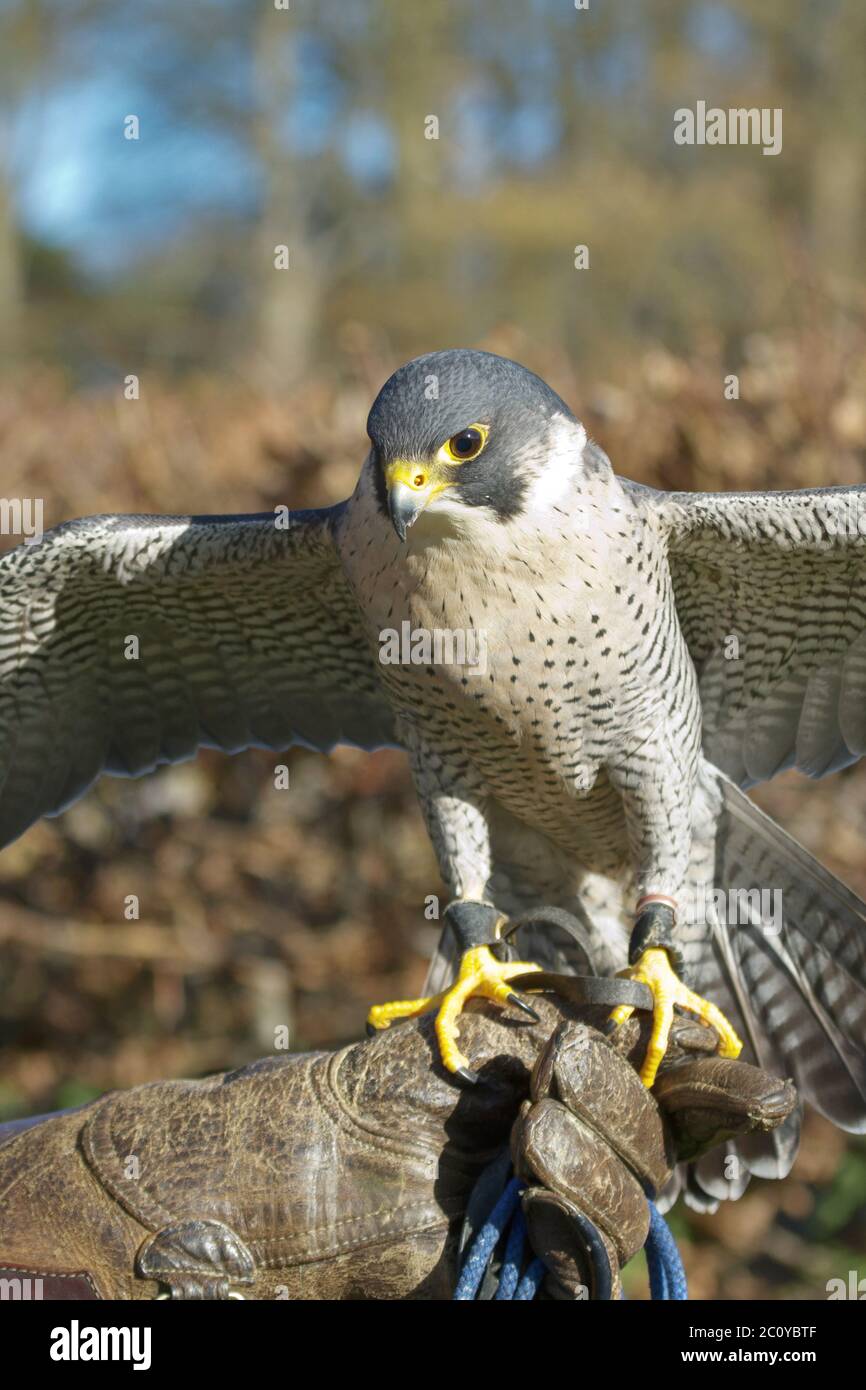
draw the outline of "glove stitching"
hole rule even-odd
[[[399,1157],[409,1156],[435,1162],[438,1168],[444,1156],[449,1163],[471,1173],[482,1168],[499,1149],[485,1151],[464,1151],[449,1142],[446,1155],[442,1154],[441,1140],[431,1136],[429,1140],[414,1142],[407,1140],[398,1142],[391,1138],[379,1127],[365,1124],[360,1116],[350,1108],[339,1087],[339,1073],[341,1065],[354,1045],[351,1045],[340,1052],[329,1056],[321,1068],[311,1068],[310,1077],[319,1094],[319,1098],[330,1117],[364,1152],[378,1154],[384,1151]]]
[[[429,1231],[448,1230],[451,1222],[446,1213],[444,1220],[441,1206],[434,1208],[429,1203],[417,1202],[396,1207],[391,1204],[357,1217],[347,1218],[324,1226],[309,1228],[297,1236],[287,1236],[248,1242],[257,1257],[257,1264],[267,1268],[280,1267],[285,1258],[293,1256],[301,1263],[314,1263],[332,1258],[335,1254],[381,1244],[392,1243]],[[333,1242],[325,1250],[314,1250],[302,1242],[301,1236],[308,1238],[313,1235],[360,1223],[387,1213],[410,1212],[427,1213],[423,1224],[404,1227],[361,1238],[346,1236]],[[462,1215],[462,1203],[451,1216]]]
[[[379,1129],[363,1125],[356,1115],[350,1111],[338,1088],[337,1081],[340,1066],[351,1048],[347,1048],[328,1057],[323,1066],[311,1068],[310,1076],[324,1109],[343,1132],[350,1136],[362,1151],[373,1154],[387,1152],[399,1157],[411,1156],[420,1158],[429,1162],[438,1160],[433,1141],[428,1144],[397,1143]]]
[[[144,1228],[155,1232],[175,1218],[148,1189],[139,1184],[134,1190],[129,1190],[116,1181],[111,1170],[114,1163],[120,1164],[121,1157],[115,1143],[111,1127],[110,1105],[98,1109],[80,1131],[77,1140],[90,1171],[99,1185],[109,1192],[125,1211]]]

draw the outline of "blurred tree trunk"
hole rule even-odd
[[[446,214],[442,191],[443,170],[448,164],[439,151],[452,147],[457,135],[451,119],[449,69],[471,75],[471,67],[462,63],[450,0],[440,0],[435,4],[408,5],[405,0],[382,0],[384,40],[382,53],[385,114],[394,133],[398,165],[391,196],[394,215],[394,232],[399,258],[407,267],[423,255],[416,229]],[[440,122],[436,139],[430,139],[424,124],[432,116]]]
[[[0,169],[0,364],[5,364],[20,352],[19,338],[23,303],[23,273],[20,241],[11,190]]]
[[[256,111],[254,138],[264,186],[262,217],[252,252],[256,259],[253,280],[256,290],[256,367],[263,386],[277,390],[302,377],[309,367],[319,327],[324,286],[323,248],[317,245],[311,227],[315,189],[313,168],[299,157],[286,133],[296,89],[296,53],[291,12],[276,10],[272,4],[262,4],[255,36]],[[288,246],[290,269],[275,269],[276,246]]]
[[[814,145],[810,163],[812,239],[817,258],[838,288],[844,292],[856,281],[862,269],[863,220],[866,213],[866,183],[864,179],[864,143],[866,136],[863,95],[866,72],[863,49],[866,44],[866,22],[863,15],[862,0],[845,0],[843,7],[846,22],[825,25],[818,48],[819,71],[814,104]]]
[[[43,74],[51,42],[51,31],[41,0],[15,0],[0,6],[0,363],[5,365],[21,352],[20,340],[24,302],[24,277],[21,240],[14,195],[13,170],[13,113],[19,100]]]

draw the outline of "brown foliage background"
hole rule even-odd
[[[329,1047],[359,1036],[369,1002],[418,994],[438,928],[424,917],[424,899],[442,889],[401,755],[341,749],[327,759],[300,749],[289,752],[290,791],[273,789],[274,755],[253,751],[230,760],[212,753],[138,783],[108,778],[57,820],[40,822],[0,857],[0,1104],[8,1115],[74,1103],[108,1088],[231,1067],[274,1048],[274,1028],[288,1024],[294,1049]],[[363,452],[366,403],[397,361],[354,325],[333,370],[311,377],[281,400],[234,381],[195,376],[179,384],[151,382],[138,403],[111,393],[73,391],[59,371],[42,370],[9,380],[0,393],[0,449],[6,462],[6,490],[45,497],[46,526],[75,514],[171,510],[241,511],[332,502],[351,490]],[[546,356],[512,329],[481,344],[527,361],[572,403],[624,474],[668,488],[773,487],[860,480],[866,443],[866,340],[851,341],[844,351],[819,336],[756,338],[746,343],[737,405],[722,399],[722,366],[711,353],[689,363],[657,348],[639,358],[619,382],[577,380],[565,357]],[[827,1279],[865,1262],[865,1149],[812,1115],[794,1175],[782,1184],[755,1183],[743,1200],[709,1218],[678,1214],[694,1297],[816,1297]],[[760,803],[865,896],[866,776],[856,768],[817,785],[789,775],[759,792]],[[131,893],[140,901],[140,920],[125,920],[124,903]],[[631,1276],[633,1294],[643,1288],[639,1262]]]

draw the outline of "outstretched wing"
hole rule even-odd
[[[738,494],[661,494],[653,506],[668,537],[670,565],[678,617],[699,676],[706,756],[742,787],[763,781],[790,766],[816,778],[858,760],[866,751],[866,486],[790,492]]]
[[[66,524],[0,558],[0,845],[8,843],[42,815],[58,812],[80,795],[102,771],[133,777],[192,756],[200,745],[234,752],[253,745],[282,750],[297,741],[326,751],[341,741],[371,748],[395,742],[392,719],[333,540],[333,527],[341,508],[292,513],[286,530],[278,527],[275,514],[218,517],[100,516]]]

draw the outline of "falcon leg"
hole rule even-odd
[[[490,904],[465,901],[450,904],[444,915],[454,933],[461,952],[461,959],[457,981],[448,989],[426,999],[393,1002],[371,1008],[367,1019],[368,1032],[386,1028],[396,1020],[436,1011],[435,1029],[442,1062],[446,1069],[473,1084],[479,1079],[458,1047],[458,1019],[470,998],[487,998],[503,1004],[515,1005],[537,1022],[539,1015],[510,988],[508,982],[512,977],[540,969],[537,965],[525,962],[499,960],[494,952],[501,949],[499,934],[505,919]]]
[[[622,973],[632,979],[647,985],[653,994],[654,1003],[652,1032],[640,1074],[646,1088],[653,1086],[658,1069],[667,1049],[675,1005],[686,1010],[714,1028],[719,1036],[719,1055],[736,1059],[742,1048],[742,1042],[723,1014],[716,1006],[689,990],[677,972],[682,970],[682,959],[673,937],[675,909],[672,899],[644,898],[638,905],[638,916],[632,933],[629,952],[630,968]],[[617,1027],[633,1014],[633,1006],[619,1006],[611,1013],[611,1023]]]

